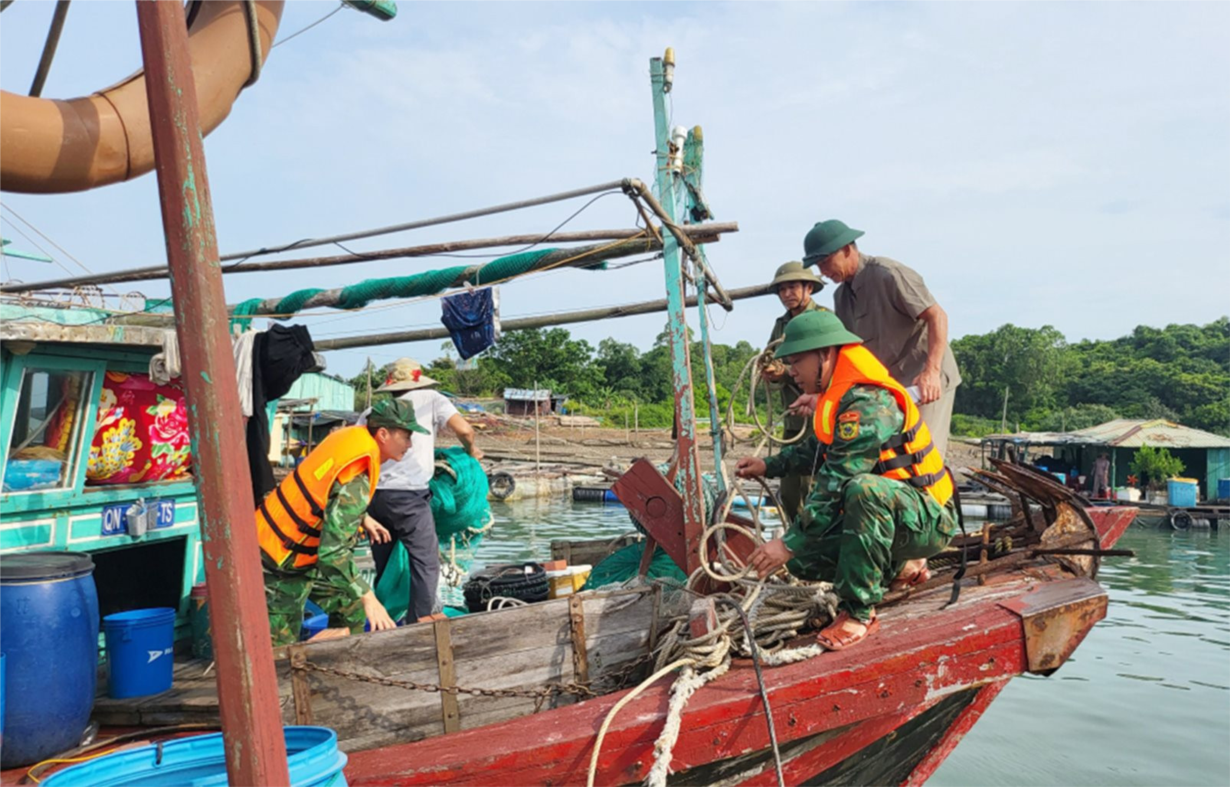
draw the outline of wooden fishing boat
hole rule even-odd
[[[141,727],[217,719],[224,730],[231,783],[285,782],[282,723],[318,724],[334,728],[350,758],[345,777],[354,784],[627,784],[650,775],[663,726],[678,725],[679,735],[665,761],[678,784],[845,783],[920,782],[933,772],[1011,677],[1027,672],[1049,675],[1061,666],[1107,609],[1107,593],[1095,582],[1098,563],[1131,520],[1133,509],[1086,510],[1064,488],[1007,464],[981,476],[1013,502],[1012,520],[960,538],[934,562],[935,578],[880,605],[881,630],[856,648],[761,670],[758,660],[734,659],[727,671],[701,687],[681,709],[669,711],[670,682],[649,675],[659,641],[683,628],[701,637],[720,632],[716,611],[722,585],[709,583],[710,595],[654,584],[422,623],[391,631],[280,648],[270,658],[254,535],[235,524],[249,515],[252,500],[231,484],[227,470],[243,464],[237,401],[231,386],[213,384],[218,363],[229,375],[230,349],[217,315],[225,314],[191,79],[179,6],[159,2],[138,8],[151,74],[149,99],[174,289],[192,429],[217,436],[193,444],[206,574],[215,611],[216,683],[202,663],[182,665],[171,693],[96,705],[96,718],[108,724]],[[733,308],[698,246],[678,224],[710,217],[701,182],[703,145],[700,129],[670,128],[667,101],[675,73],[671,50],[651,62],[659,203],[639,181],[620,182],[643,215],[660,219],[674,378],[677,488],[643,465],[620,480],[620,499],[647,529],[646,555],[658,544],[689,574],[724,541],[735,555],[747,553],[739,534],[720,531],[713,544],[701,485],[684,279],[697,285],[701,347],[708,347],[707,296]],[[706,357],[705,380],[716,467],[723,461],[715,382]]]
[[[671,784],[776,784],[775,748],[785,783],[921,783],[938,767],[1012,677],[1025,673],[1049,675],[1059,668],[1107,611],[1107,593],[1095,580],[1097,564],[1136,515],[1131,507],[1078,508],[1069,498],[1013,468],[1002,468],[991,480],[1034,487],[1024,500],[1018,495],[1013,519],[956,540],[956,547],[933,561],[937,575],[917,592],[891,595],[880,608],[881,631],[856,648],[761,671],[777,741],[771,741],[761,683],[751,659],[736,659],[728,673],[700,689],[686,706],[671,761]],[[284,722],[330,726],[351,758],[345,772],[350,784],[576,784],[586,781],[597,734],[614,708],[649,671],[653,649],[673,622],[696,611],[669,604],[670,587],[659,584],[625,590],[586,592],[566,598],[327,642],[297,644],[275,652]],[[593,775],[595,785],[641,782],[654,762],[654,748],[665,723],[672,679],[662,677],[612,717]],[[118,701],[100,698],[95,717],[109,725],[156,725],[217,720],[217,693],[199,662],[177,673],[176,689],[157,697]],[[590,561],[628,541],[553,543],[555,554]],[[968,561],[958,600],[948,604],[962,551]]]

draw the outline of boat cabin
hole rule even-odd
[[[35,550],[71,550],[92,555],[101,615],[151,606],[177,609],[176,638],[189,636],[187,615],[190,590],[204,576],[185,397],[178,379],[160,384],[151,378],[151,360],[163,352],[164,339],[173,326],[138,325],[108,310],[0,303],[0,445],[4,453],[0,474],[0,556]]]

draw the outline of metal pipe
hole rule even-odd
[[[43,88],[55,55],[65,22],[71,0],[57,0],[45,45],[29,93],[30,97],[40,97]]]
[[[540,233],[454,241],[331,256],[260,262],[241,262],[221,267],[223,274],[241,273],[334,266],[390,259],[430,256],[477,249],[544,243],[548,241],[562,243],[601,240],[619,240],[638,236],[644,230],[631,228],[583,231],[549,234]],[[105,273],[77,276],[31,283],[15,283],[0,286],[0,293],[34,291],[94,284],[112,284],[169,278],[169,269],[162,264]],[[716,242],[721,234],[739,231],[736,221],[684,226],[685,233],[696,242]],[[652,230],[660,243],[661,235],[654,226]]]
[[[639,303],[566,312],[532,317],[501,320],[501,328],[503,332],[532,329],[576,323],[627,317],[666,311],[668,307],[667,298]],[[317,351],[330,351],[447,338],[451,335],[443,326],[416,330],[372,334],[332,339],[318,339],[313,342]],[[770,286],[762,284],[728,291],[732,301],[772,294],[775,292]],[[697,305],[697,296],[689,296],[685,302],[688,307]]]
[[[221,257],[221,261],[226,261],[282,252],[300,248],[304,248],[371,237],[461,221],[557,202],[606,191],[619,190],[623,188],[625,181],[619,180],[531,199],[507,203],[489,207],[373,229],[316,239],[306,239],[272,248],[264,247],[243,252],[232,253]]]
[[[248,473],[234,471],[247,465],[240,405],[220,271],[194,76],[192,70],[183,5],[178,0],[136,1],[148,96],[148,105],[160,199],[186,393],[200,515],[206,577],[210,598],[220,711],[229,784],[287,786],[289,778],[259,552],[253,520],[253,493]]]

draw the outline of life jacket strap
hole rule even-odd
[[[911,428],[891,437],[883,443],[880,450],[889,450],[898,451],[916,438],[923,422],[921,417],[918,422]]]
[[[275,520],[268,510],[265,500],[262,500],[259,509],[265,520],[265,523],[269,526],[281,543],[284,548],[293,553],[304,555],[313,555],[317,554],[317,548],[313,547],[307,547],[297,543],[283,532],[278,526]]]
[[[308,502],[311,512],[318,520],[323,518],[324,514],[323,510],[307,487],[300,474],[300,468],[296,467],[292,472],[292,476],[305,500]]]
[[[935,450],[933,442],[928,442],[924,447],[913,453],[904,453],[887,460],[880,460],[875,467],[872,472],[883,475],[889,471],[920,464],[931,452]]]
[[[299,532],[304,535],[317,538],[321,536],[321,530],[316,528],[309,522],[303,519],[294,511],[279,484],[274,490],[283,508],[295,523]]]

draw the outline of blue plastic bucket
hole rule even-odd
[[[0,637],[5,663],[3,729],[3,747],[0,751],[0,769],[32,764],[78,745],[87,725],[94,702],[98,656],[98,599],[92,575],[94,564],[88,554],[68,552],[30,552],[5,554],[0,562]]]
[[[111,754],[58,771],[44,778],[41,783],[47,787],[168,787],[172,785],[187,787],[221,787],[228,784],[222,735],[217,733],[188,737]],[[284,728],[291,786],[296,787],[346,787],[343,768],[348,758],[337,747],[337,736],[331,729],[323,727],[293,726]]]
[[[325,613],[320,613],[304,618],[300,636],[300,640],[307,640],[328,628],[329,624],[329,616]]]
[[[1218,479],[1217,488],[1217,496],[1219,500],[1230,500],[1230,478],[1226,478],[1224,479]]]
[[[167,691],[172,685],[175,610],[170,608],[152,608],[127,611],[106,616],[103,621],[110,674],[109,696],[115,699],[145,696]]]
[[[1194,480],[1184,479],[1171,479],[1168,483],[1168,501],[1170,506],[1185,507],[1194,507],[1197,503],[1197,496],[1198,484]]]

